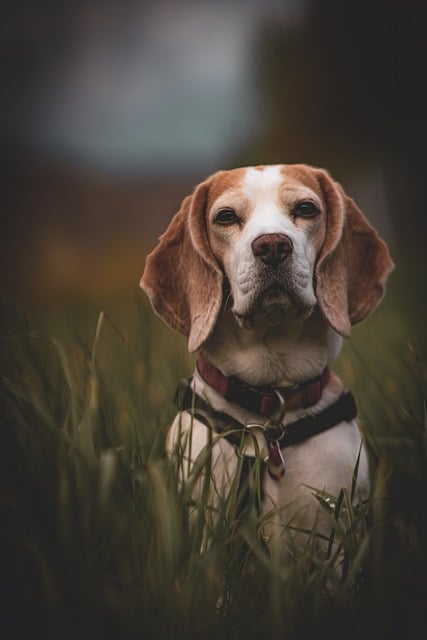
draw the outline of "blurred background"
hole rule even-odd
[[[423,637],[427,564],[427,470],[425,454],[426,263],[427,199],[425,195],[427,134],[427,0],[3,0],[0,16],[0,518],[0,573],[7,588],[0,603],[13,630],[8,636],[58,638],[210,637],[314,637],[372,637]],[[138,285],[146,256],[188,192],[211,172],[242,165],[303,162],[327,168],[388,242],[396,266],[383,303],[373,317],[355,329],[335,366],[357,398],[361,426],[374,463],[373,527],[362,537],[351,518],[334,540],[343,540],[353,577],[333,604],[331,598],[338,573],[328,574],[315,556],[314,536],[289,571],[255,553],[245,570],[234,516],[221,519],[216,546],[190,540],[187,490],[177,493],[164,458],[164,434],[176,410],[172,401],[178,380],[192,370],[185,340],[156,319]],[[244,549],[261,536],[245,526]],[[358,569],[370,553],[368,575]]]
[[[151,2],[97,0],[49,1],[16,0],[3,5],[0,66],[2,95],[0,127],[2,191],[0,253],[0,281],[3,295],[10,299],[40,303],[74,297],[81,299],[106,296],[137,288],[146,255],[190,189],[212,171],[248,164],[304,162],[328,168],[388,241],[398,268],[389,281],[395,316],[405,315],[409,338],[421,341],[426,319],[424,285],[426,223],[425,168],[427,96],[425,88],[427,53],[427,3],[423,0],[215,0],[158,0]]]

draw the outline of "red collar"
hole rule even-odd
[[[279,401],[276,391],[285,399],[286,409],[292,410],[314,406],[320,399],[323,391],[330,379],[330,370],[328,365],[320,375],[305,382],[295,387],[285,387],[281,388],[269,387],[253,387],[234,377],[227,377],[218,369],[199,355],[196,364],[197,370],[202,379],[227,400],[238,404],[249,411],[269,418],[279,407]]]

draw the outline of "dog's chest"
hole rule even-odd
[[[311,527],[315,520],[319,505],[313,494],[324,491],[337,497],[342,487],[351,488],[354,470],[358,460],[357,494],[364,498],[369,496],[368,464],[365,451],[361,446],[360,435],[355,421],[340,423],[327,431],[312,437],[299,444],[285,448],[282,452],[285,465],[285,473],[279,480],[271,477],[263,459],[267,450],[260,447],[258,461],[262,461],[263,469],[261,476],[262,514],[269,514],[273,509],[282,524],[296,523],[300,526]],[[206,425],[190,416],[187,412],[179,413],[169,431],[167,442],[167,449],[170,454],[179,449],[183,458],[181,479],[185,481],[196,462],[201,460],[205,454],[209,453],[210,459],[209,469],[213,490],[209,500],[215,502],[219,496],[226,497],[235,483],[241,464],[236,448],[224,438],[212,437],[212,432]],[[250,465],[256,463],[252,447],[248,447],[245,454]],[[202,491],[203,480],[200,476],[200,495]],[[198,493],[197,485],[192,497]]]
[[[317,510],[318,504],[314,494],[328,493],[337,498],[343,486],[351,490],[354,471],[358,463],[356,494],[362,498],[367,498],[369,494],[368,462],[365,449],[361,445],[360,435],[355,421],[348,423],[341,423],[326,432],[314,436],[297,445],[282,450],[286,471],[281,479],[272,478],[268,473],[264,474],[263,498],[262,509],[264,513],[276,508],[284,515],[284,521],[297,516],[299,522],[313,516]]]

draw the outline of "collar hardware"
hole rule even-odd
[[[274,480],[279,481],[285,474],[286,469],[284,457],[278,440],[269,442],[268,447],[268,455],[265,460],[269,474]]]

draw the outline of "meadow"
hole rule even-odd
[[[68,298],[41,305],[3,304],[1,337],[1,416],[0,505],[3,521],[0,547],[4,638],[31,636],[50,638],[239,638],[266,637],[289,638],[423,637],[426,630],[424,587],[427,565],[427,479],[425,417],[426,371],[417,337],[422,320],[413,321],[405,276],[397,274],[384,303],[374,316],[355,329],[335,367],[356,396],[371,459],[373,494],[369,502],[351,501],[353,488],[345,486],[339,496],[327,496],[313,487],[313,496],[330,516],[331,542],[326,558],[316,553],[316,531],[308,532],[302,549],[290,546],[285,561],[262,540],[262,522],[251,500],[243,518],[238,516],[241,497],[237,488],[219,504],[219,519],[191,500],[191,478],[184,487],[176,482],[181,460],[168,461],[164,453],[164,436],[175,411],[173,396],[180,377],[190,375],[194,358],[188,355],[185,339],[168,329],[154,316],[142,293],[135,291],[98,300]],[[256,488],[252,482],[248,487],[255,499]]]

